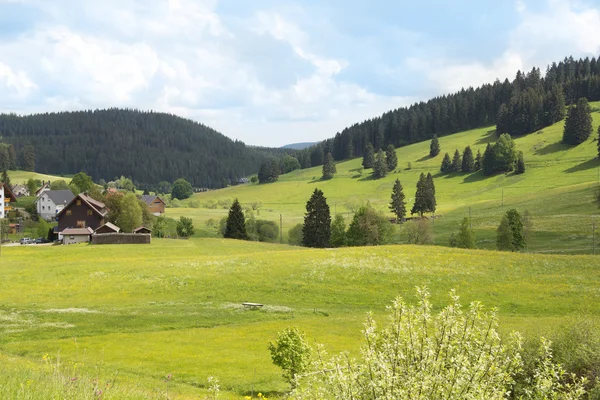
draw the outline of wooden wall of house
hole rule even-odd
[[[81,226],[76,225],[78,221],[85,221],[85,227],[89,227],[94,230],[104,224],[104,218],[100,216],[88,205],[83,201],[76,199],[66,207],[60,215],[58,223],[59,231],[69,228],[76,228]],[[71,215],[67,215],[69,211],[71,211]],[[80,201],[80,205],[78,205],[78,201]]]

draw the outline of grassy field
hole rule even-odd
[[[237,197],[245,206],[257,201],[262,201],[259,218],[277,221],[282,214],[284,238],[291,227],[302,221],[306,202],[315,188],[323,190],[333,213],[343,214],[349,224],[352,206],[369,201],[377,208],[389,214],[387,207],[394,179],[400,179],[407,197],[408,208],[412,207],[416,184],[420,173],[431,172],[435,177],[438,211],[443,217],[435,221],[436,244],[446,245],[451,233],[456,232],[463,217],[471,215],[478,247],[492,250],[495,246],[495,231],[503,212],[512,207],[523,213],[526,209],[533,215],[534,235],[528,246],[528,251],[587,254],[592,252],[592,222],[600,223],[600,216],[593,202],[593,194],[600,181],[600,162],[598,158],[596,130],[600,124],[600,111],[593,114],[594,134],[584,144],[574,147],[560,144],[564,123],[560,122],[543,130],[515,139],[517,149],[524,152],[527,170],[524,175],[502,174],[485,178],[482,173],[440,175],[439,169],[444,153],[471,146],[475,155],[478,150],[484,151],[486,145],[495,141],[495,134],[492,127],[463,132],[440,138],[442,151],[437,157],[429,158],[429,141],[397,149],[399,168],[382,180],[370,180],[370,170],[361,171],[361,159],[355,159],[337,164],[337,175],[331,181],[321,181],[321,167],[301,170],[281,176],[278,182],[264,185],[250,184],[197,194],[183,203],[189,205],[190,201],[205,205],[211,201],[229,202]],[[227,211],[224,207],[210,209],[202,207],[169,209],[167,215],[174,218],[184,215],[192,218],[198,230],[197,237],[216,236],[216,229],[204,225],[207,220],[224,216]],[[401,226],[396,233],[396,242],[401,243],[405,241]]]
[[[62,179],[69,183],[71,179],[71,176],[58,176],[43,174],[41,173],[18,170],[16,171],[8,171],[11,180],[11,184],[16,185],[14,184],[25,184],[29,178],[37,179],[47,181],[53,181]]]
[[[83,245],[40,247],[31,246],[3,247],[0,262],[2,286],[0,293],[0,361],[1,369],[0,398],[27,387],[27,382],[42,379],[44,365],[59,358],[67,376],[92,385],[92,378],[117,384],[133,397],[152,397],[189,398],[205,395],[208,376],[218,376],[225,391],[222,398],[238,398],[260,392],[276,395],[287,388],[277,368],[271,364],[266,345],[285,327],[296,326],[305,331],[310,342],[324,343],[330,353],[345,350],[355,352],[360,342],[362,324],[368,310],[381,318],[386,306],[397,294],[413,299],[415,285],[427,285],[438,308],[448,303],[447,291],[455,287],[465,303],[477,299],[500,310],[502,328],[540,334],[560,324],[566,316],[584,314],[596,319],[600,314],[600,274],[597,257],[581,255],[575,256],[506,253],[411,246],[317,250],[278,245],[210,239],[172,240],[155,240],[151,246],[93,246]],[[261,310],[245,310],[240,303],[248,301],[266,304]]]

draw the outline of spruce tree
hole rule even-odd
[[[525,169],[524,156],[522,151],[519,151],[518,153],[515,171],[517,174],[521,174],[525,172]]]
[[[443,173],[447,173],[451,172],[452,166],[452,165],[449,154],[447,153],[446,152],[443,158],[440,170]]]
[[[440,152],[441,151],[439,141],[437,135],[434,135],[431,141],[430,146],[430,154],[429,152],[430,157],[434,157],[438,155]]]
[[[31,145],[25,145],[22,151],[22,168],[27,171],[34,171],[35,167],[35,151],[33,146]]]
[[[236,239],[243,240],[248,240],[248,237],[246,229],[245,218],[242,208],[237,198],[233,202],[228,214],[224,236],[226,238]]]
[[[497,237],[496,239],[497,249],[501,251],[512,251],[513,247],[512,242],[513,242],[512,231],[509,225],[508,219],[506,215],[503,215],[499,226],[497,230]]]
[[[462,222],[459,231],[458,235],[456,237],[456,247],[463,248],[471,249],[475,248],[475,236],[473,231],[470,227],[470,223],[469,218],[465,217]]]
[[[472,151],[469,145],[464,150],[462,158],[461,172],[468,173],[475,171],[475,163]]]
[[[451,166],[451,171],[454,172],[459,172],[461,169],[461,157],[459,152],[458,149],[456,149],[454,154]]]
[[[393,171],[396,169],[398,162],[397,155],[394,146],[391,144],[389,144],[386,150],[386,157],[387,167],[388,171]]]
[[[480,151],[478,148],[477,154],[475,159],[474,168],[475,171],[479,171],[482,167],[482,156]]]
[[[5,183],[10,186],[11,184],[10,178],[6,170],[3,170],[2,173],[0,181],[4,183]]]
[[[574,145],[577,145],[582,143],[588,139],[592,132],[592,120],[590,107],[586,98],[580,98],[575,105],[570,107],[564,128],[563,137],[563,143]]]
[[[406,215],[406,207],[405,196],[403,192],[403,188],[399,179],[396,179],[392,192],[391,198],[391,202],[389,207],[396,217],[396,222],[399,223]]]
[[[436,194],[435,185],[431,173],[428,173],[426,177],[426,186],[427,212],[435,213],[437,207]]]
[[[270,162],[266,161],[268,162],[263,162],[260,167],[258,175],[258,179],[259,183],[263,184],[264,183],[268,183],[270,178]]]
[[[344,159],[352,159],[354,156],[354,147],[352,142],[350,140],[345,148]]]
[[[333,157],[331,153],[327,153],[325,157],[325,160],[322,169],[322,179],[326,180],[331,179],[332,179],[336,172],[337,172]]]
[[[329,244],[331,233],[331,221],[330,210],[322,191],[316,188],[306,205],[306,212],[304,220],[303,231],[303,244],[308,247],[326,248]]]
[[[565,115],[565,100],[563,90],[561,87],[556,84],[554,84],[551,89],[546,96],[544,107],[546,113],[546,117],[545,124],[548,126],[553,124],[564,119]]]
[[[365,169],[373,168],[374,163],[375,159],[375,155],[373,145],[369,142],[368,141],[365,147],[362,164]]]
[[[525,241],[523,231],[523,225],[520,214],[515,209],[511,209],[506,212],[506,216],[512,233],[512,251],[519,251],[525,247]]]
[[[280,168],[279,163],[274,158],[271,162],[269,172],[269,181],[274,182],[278,180],[280,173]]]
[[[483,154],[482,161],[482,168],[485,176],[492,175],[495,171],[495,164],[496,164],[494,148],[489,142]]]
[[[379,150],[376,155],[375,162],[373,168],[373,175],[375,179],[379,179],[384,177],[387,175],[388,171],[388,167],[385,153],[381,150]]]
[[[600,125],[598,128],[598,142],[597,140],[598,146],[597,144],[598,150],[598,155],[600,158]]]
[[[415,199],[413,207],[411,210],[411,214],[419,214],[422,218],[423,213],[427,211],[427,184],[425,174],[421,173],[418,181],[416,187]]]

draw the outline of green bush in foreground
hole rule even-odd
[[[501,340],[497,330],[497,318],[494,312],[486,312],[480,303],[474,301],[465,311],[455,293],[451,293],[452,302],[436,315],[432,314],[432,307],[427,289],[417,289],[419,300],[416,305],[409,305],[399,296],[389,308],[389,323],[380,329],[369,314],[364,331],[365,344],[362,348],[360,359],[352,359],[346,353],[326,360],[322,349],[314,366],[314,372],[306,374],[300,379],[292,396],[302,399],[452,399],[504,399],[511,395],[515,384],[515,377],[523,365],[520,353],[522,340],[517,333],[511,334],[508,340]],[[579,399],[585,394],[582,381],[572,378],[572,384],[562,384],[565,374],[559,366],[553,363],[549,342],[542,340],[539,360],[530,376],[522,380],[519,395],[521,399]]]

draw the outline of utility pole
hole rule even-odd
[[[282,214],[280,214],[280,244],[284,243],[283,242],[283,236],[282,219]]]
[[[596,243],[595,235],[595,231],[596,225],[595,220],[592,224],[593,241],[592,245],[593,249],[593,255],[595,255],[595,241]]]
[[[469,207],[469,219],[470,229],[472,229],[472,220],[471,207]]]

